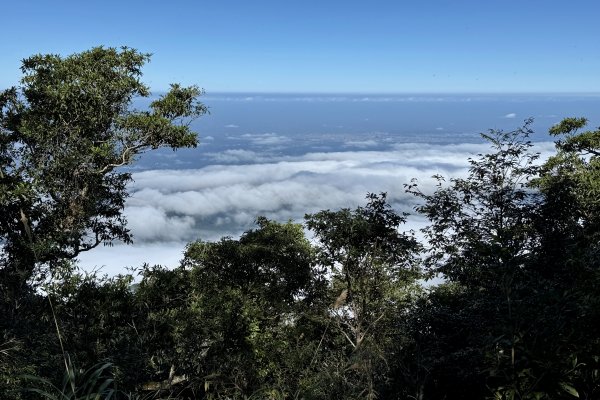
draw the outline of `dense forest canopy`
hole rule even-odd
[[[131,239],[123,213],[130,175],[121,168],[134,162],[140,153],[160,147],[189,147],[198,144],[188,122],[208,111],[198,99],[201,89],[174,85],[144,112],[130,109],[134,96],[149,96],[148,88],[140,82],[142,68],[149,56],[130,49],[96,48],[67,57],[40,55],[24,60],[21,84],[0,94],[0,397],[8,399],[176,398],[187,399],[464,399],[594,399],[600,397],[600,296],[597,289],[600,282],[600,130],[586,130],[585,118],[567,118],[550,130],[556,137],[556,155],[544,161],[532,150],[530,121],[513,131],[491,131],[483,135],[490,145],[489,152],[472,158],[467,177],[436,176],[437,185],[432,192],[422,191],[418,181],[408,182],[405,189],[420,201],[415,210],[393,210],[385,193],[367,194],[366,203],[354,209],[326,210],[307,215],[303,224],[257,217],[256,227],[235,238],[190,243],[178,268],[147,265],[140,269],[137,284],[131,274],[108,278],[80,272],[74,260],[78,254],[102,243]],[[408,212],[417,212],[429,220],[421,241],[403,228]],[[442,277],[440,285],[423,285],[425,278]]]

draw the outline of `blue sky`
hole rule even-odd
[[[152,62],[144,69],[144,79],[156,92],[165,89],[171,81],[199,85],[209,92],[360,92],[364,93],[433,92],[600,92],[600,2],[596,0],[546,1],[483,1],[479,0],[431,1],[282,1],[194,1],[114,0],[94,1],[36,0],[24,1],[8,0],[3,3],[0,16],[5,38],[0,44],[0,88],[14,85],[20,77],[20,60],[34,53],[57,53],[65,55],[99,45],[133,47],[153,54]]]

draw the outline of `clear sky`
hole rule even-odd
[[[155,91],[164,90],[170,82],[195,83],[211,92],[361,92],[365,93],[416,92],[600,92],[600,0],[527,0],[381,1],[327,0],[279,1],[261,0],[171,0],[105,0],[101,1],[33,0],[3,0],[0,9],[0,21],[4,34],[0,47],[0,89],[15,84],[20,77],[20,60],[35,53],[57,53],[66,55],[96,46],[128,46],[153,54],[152,62],[144,69],[144,80]]]

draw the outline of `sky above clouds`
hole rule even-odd
[[[18,1],[3,1],[0,19],[6,36],[0,45],[0,89],[15,84],[20,77],[20,60],[35,53],[57,53],[66,55],[96,46],[128,46],[153,54],[152,62],[144,70],[144,80],[156,91],[165,90],[171,82],[200,85],[210,92],[391,92],[600,92],[600,26],[597,22],[600,6],[597,0],[551,1],[485,1],[475,0],[449,1],[373,1],[336,0],[278,1],[200,1],[184,0],[169,2],[150,0],[106,1],[40,0]]]

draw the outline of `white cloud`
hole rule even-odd
[[[264,161],[265,159],[265,155],[251,150],[239,149],[229,149],[222,152],[216,153],[210,153],[205,155],[209,157],[216,163],[240,163],[244,162],[249,163]]]
[[[518,115],[515,113],[509,113],[505,115],[504,118],[511,119],[515,118]]]
[[[277,133],[265,133],[263,134],[245,134],[241,136],[244,139],[249,140],[252,144],[262,146],[269,146],[280,145],[288,142],[291,140],[287,137],[282,135],[278,135]]]
[[[128,273],[128,269],[135,268],[140,268],[143,264],[147,262],[152,265],[161,265],[171,267],[177,266],[182,258],[185,246],[185,243],[177,242],[161,242],[159,243],[153,243],[129,245],[101,246],[89,252],[80,254],[79,259],[79,264],[84,269],[90,271],[99,269],[99,274],[102,275],[106,274],[111,276]]]
[[[224,126],[226,127],[224,128],[239,128],[239,126],[235,124],[229,124]]]
[[[163,242],[167,241],[178,240],[186,236],[193,234],[194,218],[189,215],[174,215],[168,216],[164,208],[158,207],[154,204],[147,203],[146,205],[128,207],[126,212],[128,219],[128,226],[135,235],[136,240],[140,242]]]
[[[467,156],[486,151],[486,146],[478,144],[445,145],[399,144],[390,151],[369,151],[313,153],[295,157],[263,157],[256,162],[256,153],[245,150],[228,150],[222,153],[223,161],[250,161],[240,165],[213,165],[199,169],[173,170],[154,170],[135,173],[131,197],[128,201],[126,210],[132,230],[138,241],[169,240],[192,240],[206,227],[218,224],[223,235],[240,229],[234,224],[251,225],[256,216],[263,215],[276,219],[301,219],[304,213],[327,208],[352,207],[362,204],[366,192],[387,191],[392,201],[409,211],[414,199],[405,193],[402,185],[417,177],[425,187],[432,185],[430,177],[435,174],[454,176],[464,175],[468,167]],[[542,150],[547,152],[550,148],[542,146]]]
[[[417,177],[423,191],[433,191],[434,185],[431,175],[438,174],[455,177],[465,176],[468,170],[467,157],[487,151],[487,144],[471,144],[437,145],[408,143],[396,145],[389,151],[355,151],[305,154],[300,156],[271,156],[246,150],[229,150],[211,155],[216,162],[237,164],[219,164],[197,169],[150,170],[133,174],[134,182],[130,187],[131,195],[127,202],[125,211],[135,242],[134,249],[150,247],[164,251],[164,242],[176,247],[167,254],[180,254],[186,243],[196,239],[215,240],[224,235],[235,236],[252,227],[254,219],[261,214],[279,221],[289,220],[302,221],[304,214],[326,209],[353,208],[364,203],[367,192],[387,192],[390,202],[400,211],[411,212],[417,200],[404,192],[404,184]],[[136,255],[138,266],[145,262],[162,263],[154,251],[139,251],[126,247],[117,246],[111,249],[116,264],[110,264],[110,269],[122,264],[117,253],[122,250]],[[84,255],[82,265],[92,266],[99,259],[108,266],[110,261],[105,259],[105,251],[96,250]],[[551,143],[536,144],[544,159],[554,150]],[[418,227],[419,217],[412,219],[412,227]]]
[[[363,148],[373,147],[378,145],[378,142],[374,140],[370,139],[371,140],[355,140],[347,141],[345,144],[346,147],[350,147]]]

